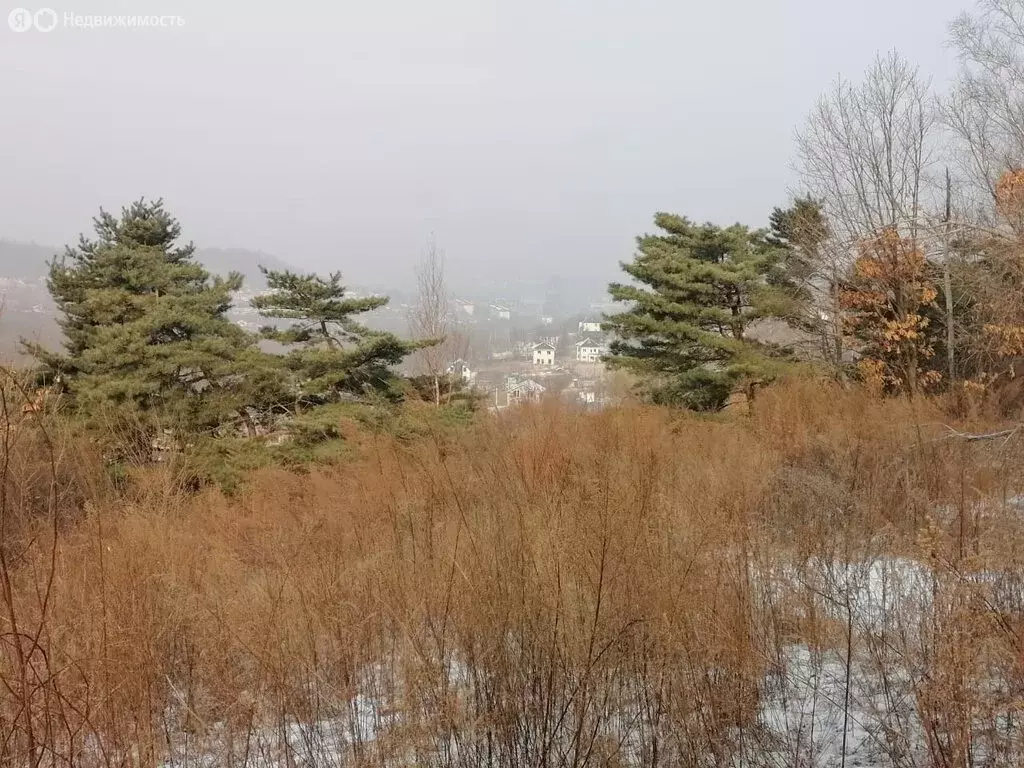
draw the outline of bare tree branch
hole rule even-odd
[[[424,254],[416,269],[418,292],[416,303],[410,310],[408,320],[413,339],[436,342],[418,351],[413,362],[421,373],[432,378],[435,405],[441,405],[441,381],[453,359],[452,351],[455,345],[452,335],[455,323],[445,278],[445,255],[431,236]]]
[[[797,135],[798,153],[797,168],[804,190],[821,205],[828,222],[829,235],[817,250],[810,294],[823,334],[829,334],[828,355],[838,366],[844,354],[843,310],[839,291],[850,272],[859,243],[889,229],[896,232],[914,247],[925,248],[924,238],[937,231],[938,216],[931,220],[926,214],[928,207],[929,173],[933,164],[934,144],[933,136],[937,120],[929,82],[920,76],[917,69],[896,53],[878,57],[859,84],[840,80],[820,100]]]

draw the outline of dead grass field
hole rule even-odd
[[[544,404],[411,440],[363,433],[356,458],[306,475],[264,469],[240,496],[182,494],[168,469],[151,471],[131,496],[115,494],[103,481],[102,462],[51,427],[12,424],[1,447],[5,479],[0,519],[0,764],[23,766],[365,766],[1014,766],[1024,761],[1024,588],[1022,584],[1024,443],[1018,435],[971,442],[951,434],[1006,426],[977,416],[954,423],[941,402],[879,401],[817,381],[766,390],[750,414],[711,420],[655,408],[623,407],[592,415]]]

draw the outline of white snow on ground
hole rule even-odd
[[[879,627],[905,609],[920,609],[929,604],[932,594],[933,581],[931,571],[915,561],[901,558],[881,558],[865,562],[849,563],[812,559],[798,566],[791,565],[775,566],[767,570],[760,579],[769,599],[784,600],[791,595],[802,595],[816,600],[825,614],[844,621],[851,615],[855,624],[864,629]]]
[[[791,646],[785,650],[785,674],[769,682],[760,715],[762,724],[773,737],[775,748],[763,757],[772,759],[769,763],[780,766],[815,765],[825,768],[841,765],[844,749],[848,766],[872,766],[881,764],[878,737],[871,729],[872,716],[865,704],[871,697],[864,689],[861,670],[852,670],[850,700],[846,702],[846,666],[835,653],[816,654],[805,646]]]
[[[847,660],[845,642],[827,644],[817,649],[798,643],[784,648],[776,670],[766,676],[759,712],[760,729],[755,748],[745,747],[735,761],[736,768],[905,768],[929,765],[924,737],[915,702],[916,671],[887,638],[897,638],[909,647],[923,641],[918,619],[936,607],[936,599],[964,590],[992,607],[1017,611],[1024,603],[1023,579],[1011,574],[937,574],[917,561],[899,558],[881,558],[855,563],[813,560],[798,565],[772,566],[755,579],[764,599],[786,602],[787,612],[811,602],[837,626],[852,628],[851,656]],[[179,736],[174,756],[162,764],[166,768],[237,766],[248,768],[338,767],[353,764],[353,758],[375,756],[375,740],[401,722],[379,701],[364,694],[347,703],[336,703],[339,718],[266,727],[228,739],[215,733],[207,736],[206,744],[220,744],[217,748],[198,749]],[[471,676],[463,664],[453,660],[448,677],[454,687],[471,685]],[[975,766],[1015,765],[1014,759],[987,760],[984,744],[974,748]],[[628,765],[642,753],[632,736],[620,756]],[[636,714],[622,713],[621,722],[636,722]],[[996,723],[1007,723],[1010,715],[994,714]],[[1012,735],[1014,755],[1023,748]],[[455,746],[445,757],[457,761]]]
[[[340,767],[350,764],[350,759],[374,742],[381,724],[391,722],[373,700],[359,694],[351,703],[349,716],[308,723],[291,722],[287,724],[257,728],[247,733],[207,737],[206,743],[220,743],[216,749],[189,747],[187,739],[177,738],[175,755],[161,763],[161,768],[220,768],[227,765],[242,768],[273,768],[306,766],[320,768]]]
[[[842,642],[817,650],[797,644],[784,649],[780,672],[767,678],[759,717],[776,744],[770,765],[830,767],[835,766],[921,766],[930,764],[916,702],[923,672],[917,655],[936,641],[923,632],[922,620],[949,607],[951,600],[973,600],[993,611],[1019,612],[1024,604],[1024,588],[1020,574],[991,572],[971,573],[936,572],[916,561],[898,558],[882,558],[856,563],[810,561],[801,565],[770,569],[761,587],[779,601],[802,592],[839,627],[851,628],[850,659]],[[982,739],[972,746],[973,766],[1017,765],[1021,747],[1018,726],[1007,727],[1013,716],[997,711],[975,723],[979,733],[997,731],[1001,723],[1007,733],[993,740],[1010,756],[1001,762],[989,758],[989,746]],[[975,680],[978,688],[1004,689],[1002,680]]]

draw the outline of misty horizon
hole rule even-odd
[[[460,291],[493,279],[544,281],[555,275],[600,286],[613,278],[658,209],[700,220],[765,226],[770,209],[793,193],[793,134],[818,97],[837,76],[857,78],[876,52],[897,48],[941,84],[956,64],[944,45],[947,24],[970,3],[941,0],[924,19],[910,0],[825,9],[806,0],[767,4],[582,3],[481,3],[453,0],[426,8],[407,2],[266,9],[187,2],[54,7],[56,13],[175,13],[184,26],[144,29],[55,28],[52,32],[0,30],[0,88],[5,182],[0,200],[0,237],[60,248],[88,230],[100,206],[114,210],[141,196],[162,198],[183,224],[183,236],[200,246],[263,251],[304,270],[341,270],[348,282],[410,288],[415,264],[432,233],[446,253],[452,289]]]

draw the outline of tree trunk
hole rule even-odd
[[[951,193],[951,179],[948,166],[946,172],[946,195],[945,224],[943,236],[943,275],[945,298],[947,342],[947,366],[948,386],[952,388],[956,380],[955,358],[954,305],[952,293],[950,262]]]
[[[239,409],[239,414],[242,420],[246,430],[247,437],[252,438],[257,437],[257,431],[256,426],[248,412],[245,408]]]
[[[917,394],[918,387],[917,372],[917,351],[912,341],[910,343],[905,345],[905,351],[904,355],[905,363],[905,374],[907,391],[909,396],[913,399]]]
[[[753,412],[755,399],[760,387],[763,382],[758,380],[747,381],[746,388],[747,410],[749,414]]]
[[[832,336],[832,349],[833,361],[837,371],[842,371],[843,353],[843,345],[842,308],[840,300],[840,294],[839,281],[833,278],[831,289],[832,306],[831,308],[832,314],[830,331]]]

